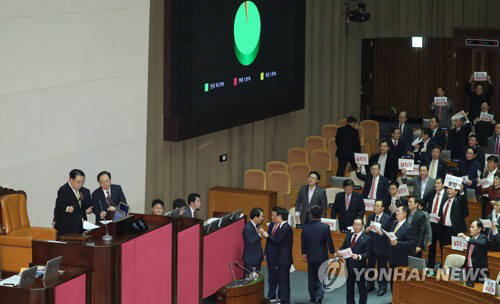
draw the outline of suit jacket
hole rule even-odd
[[[381,236],[374,232],[370,231],[367,233],[372,241],[372,252],[377,255],[387,255],[388,246],[385,235]],[[392,228],[392,220],[390,215],[384,212],[383,212],[379,221],[383,230],[388,231]],[[375,213],[372,213],[367,220],[367,228],[371,223],[375,218]]]
[[[439,158],[437,168],[436,177],[440,177],[444,179],[446,175],[447,171],[447,164],[444,160],[440,159]],[[431,158],[426,164],[427,165],[429,169],[429,174],[430,172],[430,167],[432,160]]]
[[[393,214],[391,210],[390,211],[390,206],[392,203],[392,198],[389,194],[384,201],[384,208],[385,206],[384,212],[390,215],[393,215],[392,220],[391,218],[391,223],[392,225],[392,221],[395,220],[395,213]],[[402,205],[407,205],[407,203],[405,199],[401,197],[397,199],[396,199],[395,203],[396,207],[397,208],[401,206]]]
[[[302,232],[301,237],[302,254],[307,256],[307,261],[310,263],[320,263],[328,259],[328,249],[332,255],[335,251],[333,241],[331,236],[330,229],[329,225],[322,223],[318,220],[314,220],[309,223],[305,225]]]
[[[444,133],[441,127],[438,127],[436,132],[435,133],[432,138],[434,142],[434,145],[439,145],[443,150],[446,145],[446,138]]]
[[[428,214],[431,214],[434,208],[435,199],[436,193],[437,192],[433,189],[429,194],[424,197],[424,202],[426,206],[426,210]],[[448,199],[446,189],[445,191],[444,189],[442,197],[441,195],[439,199],[440,201],[440,206],[437,210],[438,215],[441,211],[442,206],[446,203],[447,199]],[[430,223],[433,224],[435,223]]]
[[[253,265],[261,263],[263,259],[263,255],[261,242],[261,238],[256,229],[251,221],[248,221],[244,227],[242,234],[243,235],[244,245],[243,261],[247,264],[253,264]]]
[[[288,266],[293,264],[292,248],[293,246],[293,231],[291,227],[287,222],[283,222],[280,228],[278,228],[277,232],[274,236],[270,235],[269,236],[266,243],[269,242],[277,246],[277,250],[276,255],[277,261],[276,266]]]
[[[484,165],[484,160],[481,164],[476,158],[471,162],[470,162],[463,160],[460,161],[458,171],[459,176],[468,176],[469,180],[473,181],[471,186],[468,187],[475,189],[477,188],[477,186],[478,170],[480,173],[484,171],[483,170],[484,166],[481,165],[482,163]]]
[[[405,183],[409,185],[413,185],[413,195],[420,199],[422,196],[421,197],[422,191],[422,180],[420,176],[417,176],[413,178],[403,177],[402,179],[403,183]],[[434,179],[428,177],[428,180],[423,193],[424,193],[423,197],[424,197],[433,191],[434,187]]]
[[[336,151],[336,157],[347,159],[354,158],[354,153],[361,153],[361,146],[360,142],[359,131],[351,126],[347,125],[338,129],[335,137],[336,141],[337,147],[341,147]]]
[[[469,216],[469,212],[468,203],[465,195],[458,195],[453,199],[452,204],[449,208],[451,223],[454,230],[454,235],[461,232],[466,233],[467,229],[465,218]],[[440,207],[439,216],[443,225],[445,224],[444,214],[446,202],[445,200]]]
[[[279,246],[270,242],[266,242],[265,248],[264,250],[264,254],[266,257],[266,262],[270,265],[277,265],[278,259],[278,255],[277,257]],[[275,222],[271,222],[268,228],[268,234],[272,236],[272,230],[275,228],[273,227],[277,224]],[[278,228],[275,233],[275,237],[279,233]]]
[[[440,122],[440,126],[444,128],[450,128],[451,118],[451,112],[453,107],[453,103],[452,99],[448,97],[447,100],[447,105],[445,106],[437,106],[433,107],[431,106],[432,115],[438,117]]]
[[[344,242],[340,250],[346,249],[350,247],[353,254],[357,254],[361,256],[361,260],[355,260],[352,258],[346,259],[347,268],[351,269],[355,268],[360,269],[367,267],[367,258],[371,255],[371,251],[372,242],[369,236],[364,232],[358,237],[355,243],[351,248],[352,237],[353,233],[349,232],[346,235]]]
[[[389,242],[388,256],[390,265],[393,267],[398,266],[408,266],[408,255],[413,254],[416,246],[416,234],[412,226],[406,221],[405,221],[398,230],[395,234],[397,238],[397,243],[394,247],[390,244],[390,240],[386,237],[386,241]],[[398,222],[394,222],[391,228],[391,230],[393,233]]]
[[[393,156],[392,154],[388,153],[385,166],[384,174],[383,176],[389,181],[393,181],[396,179],[398,171],[398,159]],[[375,153],[370,157],[369,164],[378,163],[379,157],[380,157],[380,153]]]
[[[81,207],[76,196],[69,184],[67,183],[59,188],[56,200],[54,213],[56,222],[55,227],[59,234],[74,233],[81,234],[83,231],[82,219],[86,220],[87,218],[85,211],[92,206],[90,191],[86,188],[82,187],[80,190],[81,194]],[[71,213],[66,212],[67,207],[71,206],[74,207],[74,211]]]
[[[407,150],[408,152],[411,148],[411,144],[413,141],[414,140],[413,129],[406,123],[404,126],[403,130],[401,130],[401,135],[400,139],[404,141],[405,143],[406,148],[409,150]],[[393,126],[401,129],[401,125],[398,123],[397,123]]]
[[[483,171],[485,162],[485,154],[483,149],[479,146],[474,146],[476,147],[473,147],[476,153],[476,158],[475,158],[479,163],[481,168],[481,172]],[[461,161],[465,161],[466,157],[465,159],[466,150],[469,146],[468,145],[464,147],[460,160]]]
[[[363,197],[357,192],[352,192],[350,200],[349,209],[346,210],[345,199],[345,192],[337,193],[332,209],[331,216],[332,219],[336,219],[338,214],[339,223],[339,227],[341,231],[347,229],[347,227],[352,226],[354,219],[363,217],[365,212],[365,207]]]
[[[489,214],[488,219],[492,222],[492,226],[495,222],[497,226],[497,233],[495,236],[489,227],[485,229],[485,233],[487,237],[488,243],[488,249],[492,251],[500,251],[500,233],[498,233],[498,232],[500,225],[500,217],[495,221],[494,222],[493,215],[494,214]]]
[[[469,255],[471,245],[475,245],[471,257],[472,265],[472,269],[477,269],[488,268],[488,261],[487,254],[488,248],[487,250],[488,243],[485,235],[481,234],[476,238],[478,239],[469,238],[466,255],[465,256],[466,258],[462,267],[465,268],[469,268],[467,264],[468,262],[467,258]]]
[[[185,208],[185,211],[183,215],[183,217],[192,218],[197,218],[196,215],[197,214],[194,214],[189,205]]]
[[[388,180],[384,177],[383,176],[379,176],[378,187],[377,185],[376,194],[376,199],[378,200],[382,200],[384,201],[389,194],[388,190],[389,184]],[[365,186],[363,189],[363,198],[368,198],[371,191],[372,181],[373,183],[373,177],[371,174],[367,175],[364,175],[358,172],[355,173],[357,177],[365,182]]]
[[[416,246],[421,248],[423,250],[425,247],[425,241],[426,223],[426,219],[425,214],[421,211],[417,209],[414,213],[411,220],[411,225],[413,229],[416,234]],[[410,215],[408,215],[409,219]]]
[[[326,193],[325,189],[316,186],[310,202],[308,197],[309,193],[309,186],[305,185],[301,187],[297,196],[295,208],[296,211],[300,212],[300,216],[301,224],[304,225],[311,221],[312,217],[310,213],[310,208],[315,205],[317,205],[321,207],[323,211],[322,217],[326,217],[327,211],[327,200]]]
[[[494,135],[488,138],[488,149],[487,147],[488,154],[497,154],[496,150],[495,152],[496,146],[497,135],[494,134]]]
[[[392,138],[389,138],[388,140],[390,144],[390,148],[389,153],[390,154],[395,158],[398,159],[400,158],[407,153],[409,149],[405,140],[398,140],[397,145],[394,145]]]
[[[105,211],[110,207],[108,203],[103,189],[99,187],[92,193],[93,211],[96,216],[96,219],[100,219],[100,212],[104,210]],[[117,207],[120,202],[126,203],[126,199],[124,194],[120,185],[111,184],[110,186],[111,196],[111,200],[113,204]]]
[[[432,158],[432,150],[436,144],[433,138],[431,138],[427,144],[425,151],[423,151],[424,145],[423,141],[419,144],[419,148],[417,153],[415,153],[416,157],[415,158],[416,162],[425,164],[426,163]]]
[[[456,161],[454,160],[459,160],[462,158],[462,154],[464,150],[467,145],[468,140],[468,136],[471,131],[471,123],[466,123],[459,131],[455,128],[449,130],[448,135],[448,142],[447,146],[451,153],[451,160]]]

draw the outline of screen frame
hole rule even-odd
[[[294,90],[288,94],[277,97],[264,98],[256,102],[231,106],[216,110],[202,113],[178,114],[180,105],[174,102],[173,87],[179,91],[182,85],[177,77],[173,77],[181,71],[172,62],[175,58],[179,58],[180,48],[176,48],[181,38],[175,24],[179,24],[181,16],[180,12],[180,2],[189,0],[166,0],[164,10],[164,70],[163,99],[164,106],[163,125],[164,141],[180,141],[267,118],[303,109],[305,101],[305,19],[306,5],[305,0],[289,0],[295,7],[295,22],[296,28],[294,46],[294,73],[295,79]],[[190,108],[190,105],[183,104],[182,109]]]

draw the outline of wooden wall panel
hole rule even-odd
[[[306,50],[305,109],[253,123],[178,143],[164,142],[162,134],[163,92],[163,0],[151,0],[148,99],[148,119],[145,210],[150,210],[150,201],[157,197],[164,199],[170,209],[172,199],[179,196],[186,197],[188,192],[195,191],[201,193],[204,204],[208,188],[215,185],[242,186],[244,171],[253,167],[264,168],[265,162],[272,160],[286,160],[286,152],[289,147],[304,146],[304,136],[320,134],[322,124],[335,122],[349,114],[360,115],[359,97],[361,73],[361,39],[366,38],[391,37],[405,37],[418,34],[430,37],[452,36],[454,26],[468,27],[481,26],[499,26],[500,6],[492,0],[368,0],[368,9],[372,14],[372,20],[365,24],[345,23],[345,11],[342,0],[315,0],[306,2]],[[229,153],[229,160],[222,164],[218,164],[218,154]],[[206,203],[201,212],[206,215]]]

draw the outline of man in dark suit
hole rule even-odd
[[[428,162],[431,158],[431,152],[435,144],[434,139],[433,141],[432,136],[433,132],[428,128],[423,128],[421,132],[422,132],[421,139],[422,139],[419,144],[414,145],[415,149],[413,154],[415,159],[416,163],[420,164],[424,164]]]
[[[356,173],[357,177],[365,182],[365,185],[363,189],[363,198],[380,200],[384,200],[388,195],[388,187],[389,183],[387,179],[380,175],[380,164],[376,163],[370,164],[370,175],[365,175],[360,173],[360,168]]]
[[[461,190],[458,194],[458,190],[448,187],[447,190],[447,200],[441,206],[439,215],[441,227],[440,238],[440,245],[443,246],[451,244],[451,237],[467,230],[465,219],[469,214],[468,203],[463,191]]]
[[[473,133],[469,135],[468,142],[468,146],[465,147],[461,156],[462,161],[466,159],[467,148],[472,147],[476,156],[475,158],[477,159],[479,163],[481,168],[481,172],[483,171],[485,162],[485,155],[484,151],[479,144],[479,140],[476,134]]]
[[[437,177],[445,178],[445,177],[447,170],[447,163],[443,160],[440,158],[442,150],[442,146],[437,145],[433,147],[431,154],[431,158],[426,164],[429,169],[429,175],[433,180]]]
[[[398,159],[393,156],[389,151],[389,147],[390,143],[386,140],[381,140],[379,144],[379,149],[380,153],[375,153],[370,157],[369,164],[378,163],[381,167],[380,171],[380,175],[385,177],[389,182],[396,180],[397,175],[398,171]]]
[[[467,272],[471,271],[470,275],[478,273],[475,279],[476,282],[484,282],[484,280],[488,278],[489,274],[488,267],[488,261],[487,248],[488,244],[486,236],[481,233],[483,227],[483,223],[478,218],[471,223],[470,232],[471,236],[469,237],[463,233],[459,233],[458,236],[466,240],[468,243],[465,261],[462,268],[466,269]]]
[[[370,256],[372,243],[369,236],[364,232],[362,219],[355,219],[353,226],[353,232],[348,233],[340,250],[350,248],[352,252],[352,257],[346,259],[346,264],[348,273],[346,286],[347,290],[346,297],[346,303],[351,304],[355,303],[354,295],[355,293],[354,288],[357,283],[359,294],[359,304],[367,304],[367,295],[365,273],[367,266],[366,259]]]
[[[277,246],[277,252],[276,254],[278,263],[277,264],[278,298],[281,303],[290,304],[290,269],[293,262],[292,250],[293,244],[293,231],[290,225],[286,221],[288,218],[288,211],[280,207],[277,213],[276,223],[278,226],[277,233],[273,236],[262,230],[263,234],[267,239],[267,241]]]
[[[488,154],[493,154],[500,155],[500,123],[497,123],[495,126],[494,130],[494,134],[490,137],[488,139]]]
[[[372,241],[371,252],[368,261],[369,268],[373,268],[377,267],[377,273],[380,274],[382,270],[387,272],[387,256],[388,244],[382,231],[382,230],[389,231],[392,225],[391,216],[384,211],[384,205],[382,201],[379,200],[375,202],[374,209],[374,213],[369,216],[367,220],[367,225],[366,232]],[[387,290],[387,279],[380,275],[378,277],[378,291],[377,296],[383,296]],[[368,293],[375,290],[374,284],[374,280],[369,280],[367,283],[367,291]],[[380,224],[380,230],[376,227],[370,227],[373,221]]]
[[[91,213],[93,208],[91,201],[90,191],[83,187],[85,180],[85,174],[80,169],[72,169],[69,174],[69,178],[68,182],[59,188],[56,199],[54,212],[55,222],[55,228],[59,234],[75,233],[79,234],[83,232],[83,226],[82,221],[87,219],[87,214]]]
[[[465,116],[466,117],[454,120],[454,127],[448,133],[448,139],[447,146],[451,153],[451,161],[457,162],[461,159],[462,153],[467,145],[468,137],[471,131],[471,125],[464,111],[462,111]]]
[[[335,137],[337,148],[336,155],[338,158],[338,167],[337,176],[344,176],[346,167],[348,162],[351,164],[351,167],[356,168],[354,157],[354,153],[361,153],[361,148],[360,139],[358,130],[353,127],[356,125],[357,119],[350,115],[347,119],[347,125],[338,129]]]
[[[97,220],[112,219],[113,215],[120,202],[122,203],[126,203],[126,199],[124,194],[120,185],[112,184],[111,181],[111,176],[110,172],[102,171],[97,176],[97,180],[100,186],[92,194],[93,210]]]
[[[268,299],[273,300],[277,298],[278,272],[277,273],[278,263],[278,255],[277,255],[279,247],[275,244],[266,241],[264,252],[264,256],[266,260],[268,269]],[[271,214],[271,222],[269,225],[267,233],[273,237],[277,236],[279,225],[277,221],[278,212],[280,207],[273,207]]]
[[[417,200],[415,197],[411,196],[408,199],[409,214],[407,219],[408,223],[412,226],[413,229],[416,234],[416,248],[412,249],[411,255],[417,257],[421,258],[423,251],[425,247],[425,239],[426,219],[425,214],[418,208],[420,204],[420,200]]]
[[[488,217],[488,218],[491,222],[491,228],[487,228],[485,232],[488,240],[488,249],[492,251],[500,251],[500,235],[498,232],[498,227],[500,227],[500,199],[496,199],[494,204],[494,208],[492,212]]]
[[[197,218],[197,211],[199,211],[201,207],[201,199],[199,194],[195,193],[190,193],[188,196],[187,200],[188,208],[186,208],[186,212],[184,213],[184,217],[195,218]]]
[[[400,158],[408,152],[408,147],[405,141],[401,139],[401,130],[398,128],[394,128],[391,132],[391,137],[389,141],[390,145],[389,153],[393,156],[393,158],[399,159]]]
[[[261,241],[263,233],[263,230],[260,226],[264,220],[264,214],[262,208],[253,208],[249,214],[250,220],[246,224],[243,230],[244,250],[243,257],[245,272],[247,275],[249,271],[253,271],[253,269],[260,272],[261,264],[263,259],[263,255]]]
[[[340,231],[345,231],[347,227],[351,226],[355,218],[363,218],[365,211],[365,207],[364,203],[363,198],[358,192],[353,191],[354,187],[354,183],[351,179],[346,179],[343,183],[344,192],[337,193],[332,209],[331,216],[332,219],[336,219],[338,215],[339,227]]]
[[[439,118],[433,116],[430,118],[429,125],[432,132],[432,138],[435,145],[438,145],[442,147],[445,147],[446,143],[446,139],[445,135],[443,131],[439,125]]]
[[[394,126],[398,128],[399,128],[401,133],[401,137],[400,139],[404,142],[406,147],[407,147],[407,150],[411,149],[411,144],[413,141],[413,131],[409,125],[407,123],[408,117],[408,113],[405,111],[401,111],[399,114],[398,119],[398,123]]]
[[[431,244],[428,250],[428,260],[427,267],[433,269],[435,265],[437,240],[440,240],[440,248],[441,256],[443,256],[443,250],[442,252],[443,245],[441,242],[441,234],[442,230],[441,228],[441,224],[439,220],[439,215],[441,211],[443,204],[448,200],[447,193],[444,187],[444,179],[438,177],[434,182],[434,190],[430,193],[424,198],[424,203],[427,207],[427,210],[431,224],[432,238]]]
[[[399,183],[395,181],[389,184],[389,194],[384,201],[384,209],[385,213],[391,215],[391,221],[395,220],[395,213],[398,207],[402,205],[406,205],[407,204],[404,198],[400,197],[399,193],[398,195]]]
[[[406,175],[406,171],[402,168],[402,182],[409,185],[413,185],[413,196],[418,197],[416,198],[422,199],[432,191],[434,184],[434,179],[430,178],[428,169],[427,165],[419,165],[419,176],[412,178],[408,178]]]
[[[311,208],[312,221],[304,226],[301,236],[302,253],[304,262],[307,262],[308,268],[308,288],[310,296],[310,301],[313,303],[321,303],[323,298],[324,293],[322,285],[318,278],[318,272],[320,267],[328,258],[328,251],[333,255],[335,252],[333,241],[330,232],[330,226],[321,222],[321,218],[323,211],[319,206],[316,205]]]
[[[301,187],[297,196],[295,208],[296,212],[296,224],[300,224],[304,225],[310,222],[311,219],[310,210],[311,207],[316,205],[321,207],[324,213],[322,217],[326,217],[327,203],[326,190],[318,186],[320,179],[320,174],[315,171],[310,171],[308,179],[308,184]]]
[[[388,256],[390,268],[392,269],[391,286],[391,291],[393,291],[393,280],[395,268],[401,266],[408,266],[408,257],[415,248],[416,241],[416,235],[411,225],[406,221],[409,210],[408,206],[403,205],[398,208],[396,212],[396,217],[397,221],[393,224],[391,230],[395,235],[396,239],[391,240],[387,237],[387,242],[389,242]]]

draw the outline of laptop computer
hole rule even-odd
[[[420,258],[411,256],[408,256],[408,263],[409,267],[416,269],[422,270],[426,268],[426,266],[425,259]]]
[[[45,267],[45,272],[43,278],[43,280],[47,280],[57,276],[59,273],[60,264],[62,260],[63,256],[59,256],[55,258],[48,261]]]
[[[18,287],[22,288],[27,286],[31,284],[35,281],[37,266],[34,266],[29,268],[22,271],[20,275],[15,275],[8,278],[4,280],[0,281],[0,286],[7,286]]]
[[[120,202],[114,213],[113,221],[117,221],[123,218],[129,214],[130,210],[130,206],[125,203],[121,202]]]

